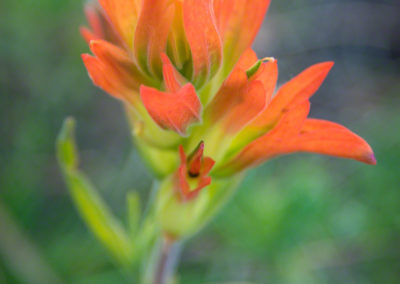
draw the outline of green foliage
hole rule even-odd
[[[71,117],[65,120],[57,141],[57,150],[59,162],[64,174],[65,179],[76,207],[84,220],[90,229],[103,244],[124,267],[129,267],[132,261],[133,251],[133,240],[130,240],[126,232],[116,218],[114,217],[105,203],[98,194],[97,191],[85,175],[77,169],[78,163],[78,157],[74,139],[74,134],[75,122]],[[138,209],[139,204],[137,199],[135,202],[136,210],[132,209],[133,202],[130,200],[129,216],[130,220],[138,219],[139,212]],[[136,213],[136,217],[131,215]]]
[[[128,226],[130,234],[132,240],[134,240],[138,233],[141,212],[140,205],[140,197],[137,192],[133,191],[129,192],[128,191],[127,200],[127,206]]]

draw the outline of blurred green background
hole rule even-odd
[[[238,193],[217,218],[198,235],[186,243],[179,270],[181,283],[218,283],[229,281],[260,283],[400,283],[400,4],[398,0],[375,1],[317,0],[272,0],[272,5],[255,44],[259,56],[275,56],[280,64],[280,83],[285,82],[308,66],[319,61],[333,60],[337,63],[312,102],[311,116],[333,120],[347,126],[365,138],[375,150],[378,166],[369,166],[351,161],[313,155],[299,154],[275,159],[248,174]],[[126,191],[136,189],[145,200],[151,183],[151,178],[131,145],[129,130],[121,105],[91,84],[79,55],[89,50],[78,34],[78,26],[85,23],[81,0],[62,1],[50,0],[0,0],[0,283],[129,283],[123,274],[116,268],[106,252],[86,229],[72,205],[55,160],[54,147],[56,136],[65,117],[69,115],[76,117],[78,125],[77,137],[81,153],[82,165],[116,213],[123,217]]]

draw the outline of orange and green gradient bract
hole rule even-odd
[[[188,169],[193,162],[185,153],[196,155],[200,144],[202,154],[197,157],[199,166],[198,181],[195,185],[196,192],[210,183],[209,177],[217,178],[229,176],[278,156],[298,152],[310,152],[357,160],[369,164],[376,164],[372,149],[363,139],[343,126],[328,121],[308,118],[310,107],[309,99],[318,89],[333,66],[333,62],[324,62],[311,66],[275,91],[278,74],[278,61],[272,58],[259,60],[251,49],[251,45],[260,27],[269,5],[269,0],[109,0],[100,0],[87,5],[85,12],[91,29],[81,28],[82,36],[87,40],[93,55],[83,54],[82,58],[93,82],[109,94],[123,101],[127,107],[139,113],[135,118],[138,122],[143,121],[142,127],[147,128],[146,115],[157,125],[157,133],[171,133],[175,143],[170,143],[163,149],[176,154],[176,167],[171,175],[178,176],[177,186],[186,198],[191,191],[188,181],[183,181],[182,169]],[[187,172],[187,179],[192,179]]]

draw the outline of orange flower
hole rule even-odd
[[[223,158],[224,162],[218,164],[217,168],[213,171],[213,175],[218,176],[230,175],[246,168],[257,165],[275,156],[298,152],[310,152],[353,159],[369,164],[377,164],[371,147],[360,137],[343,126],[329,121],[307,118],[310,107],[309,99],[318,89],[332,67],[334,62],[326,62],[313,65],[282,86],[271,100],[271,96],[275,87],[278,72],[276,59],[265,63],[258,62],[253,52],[249,50],[243,55],[242,59],[226,81],[205,112],[209,111],[212,125],[219,124],[225,129],[225,133],[233,133]],[[251,63],[260,65],[259,69],[251,76],[245,76],[245,68],[251,65]],[[267,106],[260,111],[257,107],[265,104]],[[259,88],[248,89],[259,84]]]
[[[200,120],[202,110],[199,92],[206,84],[219,84],[228,74],[241,55],[251,44],[260,26],[270,0],[256,0],[252,1],[240,0],[231,1],[217,0],[99,0],[99,5],[88,5],[85,10],[91,29],[81,28],[82,35],[88,42],[94,57],[85,53],[82,57],[90,76],[95,84],[113,96],[126,102],[137,109],[144,105],[150,115],[161,128],[175,131],[184,136],[189,125]],[[223,75],[216,76],[218,72]]]
[[[277,156],[298,152],[310,152],[352,159],[369,164],[376,164],[372,149],[363,139],[343,126],[327,121],[308,118],[310,107],[309,99],[317,91],[332,67],[334,62],[325,62],[313,65],[282,86],[275,92],[278,75],[278,62],[273,58],[258,59],[255,53],[250,47],[266,13],[270,0],[98,0],[97,4],[88,5],[85,9],[90,28],[81,28],[81,33],[88,43],[93,55],[82,54],[83,61],[94,84],[123,102],[133,128],[134,139],[138,150],[155,175],[161,180],[155,201],[154,212],[164,234],[177,238],[182,238],[194,233],[206,223],[232,194],[241,178],[239,173]]]
[[[174,184],[184,201],[190,200],[198,195],[199,191],[210,183],[212,177],[228,176],[257,165],[275,156],[298,152],[311,152],[353,159],[369,164],[376,164],[372,149],[363,139],[344,127],[329,121],[307,118],[310,106],[309,99],[318,89],[332,67],[334,62],[326,62],[313,65],[284,85],[274,95],[278,74],[277,60],[270,58],[259,59],[250,47],[269,5],[269,0],[99,0],[99,5],[86,6],[86,13],[91,29],[81,28],[82,34],[87,41],[94,56],[85,53],[82,57],[93,83],[113,96],[120,99],[131,109],[135,109],[134,124],[140,126],[135,134],[146,133],[146,139],[141,140],[139,146],[154,167],[161,162],[159,157],[167,157],[169,168],[161,170],[163,177],[174,173]],[[184,151],[194,153],[188,159]],[[194,178],[191,172],[194,168],[196,173]]]
[[[211,183],[211,179],[208,175],[215,163],[210,157],[203,157],[204,147],[204,143],[200,142],[198,146],[189,157],[187,157],[182,146],[179,147],[179,151],[181,162],[181,164],[176,173],[175,181],[177,184],[175,188],[178,189],[182,199],[185,201],[190,200],[196,197],[203,188],[207,186]],[[190,187],[194,184],[193,188]]]

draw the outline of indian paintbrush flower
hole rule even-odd
[[[343,126],[329,121],[308,118],[310,107],[309,99],[318,89],[332,67],[334,62],[324,62],[311,66],[275,91],[278,74],[277,60],[273,58],[258,59],[255,53],[250,47],[259,28],[269,5],[270,0],[99,0],[97,4],[88,4],[85,10],[91,30],[82,27],[81,32],[88,43],[94,56],[83,53],[82,57],[93,83],[123,102],[133,127],[134,139],[146,162],[162,182],[157,206],[163,230],[177,238],[193,232],[211,216],[204,213],[213,211],[221,201],[215,202],[220,197],[216,192],[230,192],[227,188],[239,173],[277,156],[297,152],[310,152],[352,159],[369,164],[376,164],[372,149],[364,140]]]

